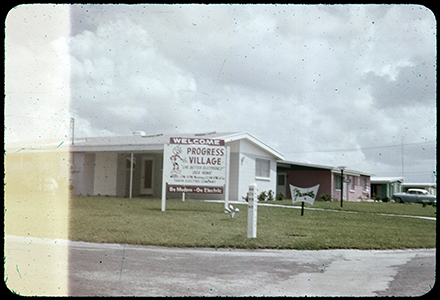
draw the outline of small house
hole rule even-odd
[[[370,174],[358,171],[345,169],[343,172],[344,180],[341,179],[341,169],[336,167],[285,161],[278,161],[277,166],[277,193],[283,193],[287,198],[291,198],[289,185],[305,188],[320,185],[317,195],[317,200],[321,195],[326,194],[335,200],[340,200],[341,196],[341,181],[343,182],[343,201],[355,201],[369,199],[371,195],[370,192]]]
[[[372,197],[375,197],[383,199],[384,198],[389,198],[391,199],[395,192],[396,193],[402,192],[402,187],[403,177],[372,177],[371,180],[371,185]]]
[[[229,173],[229,200],[241,200],[246,197],[250,183],[256,183],[260,191],[276,190],[277,170],[277,161],[284,158],[282,154],[262,141],[246,132],[228,133],[173,134],[169,135],[163,134],[147,135],[143,132],[139,131],[127,136],[95,137],[77,138],[73,141],[61,141],[61,147],[50,146],[46,142],[38,147],[32,146],[26,147],[22,142],[7,148],[8,171],[13,169],[17,178],[25,174],[39,171],[32,169],[32,164],[26,164],[30,157],[44,155],[50,158],[55,165],[51,170],[61,170],[55,172],[39,175],[43,185],[58,180],[58,172],[68,179],[72,195],[78,195],[126,197],[149,197],[160,198],[162,194],[163,180],[162,176],[164,160],[168,162],[170,158],[164,158],[164,149],[172,137],[201,140],[201,139],[224,140],[224,145],[230,149],[228,161]],[[223,194],[201,194],[186,195],[193,199],[225,199]],[[166,196],[170,198],[181,197],[182,193],[171,193],[167,191]]]

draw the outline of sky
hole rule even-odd
[[[5,142],[52,138],[72,138],[71,118],[74,118],[74,136],[79,137],[131,135],[134,131],[144,131],[148,134],[167,134],[215,132],[248,132],[282,153],[285,160],[330,166],[341,166],[383,177],[403,176],[405,182],[434,182],[436,178],[436,133],[437,129],[436,98],[436,21],[433,12],[427,7],[416,5],[34,5],[19,5],[10,10],[5,20]]]

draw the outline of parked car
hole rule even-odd
[[[436,196],[432,195],[427,191],[422,189],[410,189],[405,193],[394,193],[393,198],[396,202],[401,203],[423,203],[423,202],[431,204],[436,202]]]

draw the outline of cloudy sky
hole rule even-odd
[[[283,153],[286,160],[333,166],[341,165],[380,176],[401,176],[403,171],[406,182],[433,182],[436,174],[436,21],[432,11],[423,6],[411,5],[100,5],[22,5],[11,10],[6,19],[5,62],[5,142],[35,139],[71,137],[70,118],[75,118],[75,137],[129,135],[140,129],[148,134],[165,133],[235,132],[246,131]]]

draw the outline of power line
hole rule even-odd
[[[405,172],[406,175],[411,174],[420,174],[418,175],[425,174],[432,174],[435,172],[433,171],[421,171],[417,172]],[[400,175],[395,175],[399,172],[377,172],[377,174],[379,174],[383,176],[387,175],[391,175],[398,176]],[[400,176],[403,177],[405,176]]]
[[[428,141],[426,142],[411,143],[394,145],[382,146],[370,147],[356,148],[340,149],[326,150],[306,151],[305,151],[283,152],[286,153],[315,153],[319,152],[320,153],[329,152],[333,152],[352,151],[364,150],[379,149],[396,147],[400,147],[410,145],[415,145],[433,143],[436,141]]]
[[[6,117],[23,118],[29,119],[33,119],[48,120],[48,119],[53,120],[61,121],[65,121],[68,119],[64,119],[57,117],[59,116],[55,117],[51,116],[46,117],[28,116],[23,116],[11,114],[8,114],[4,116]]]

